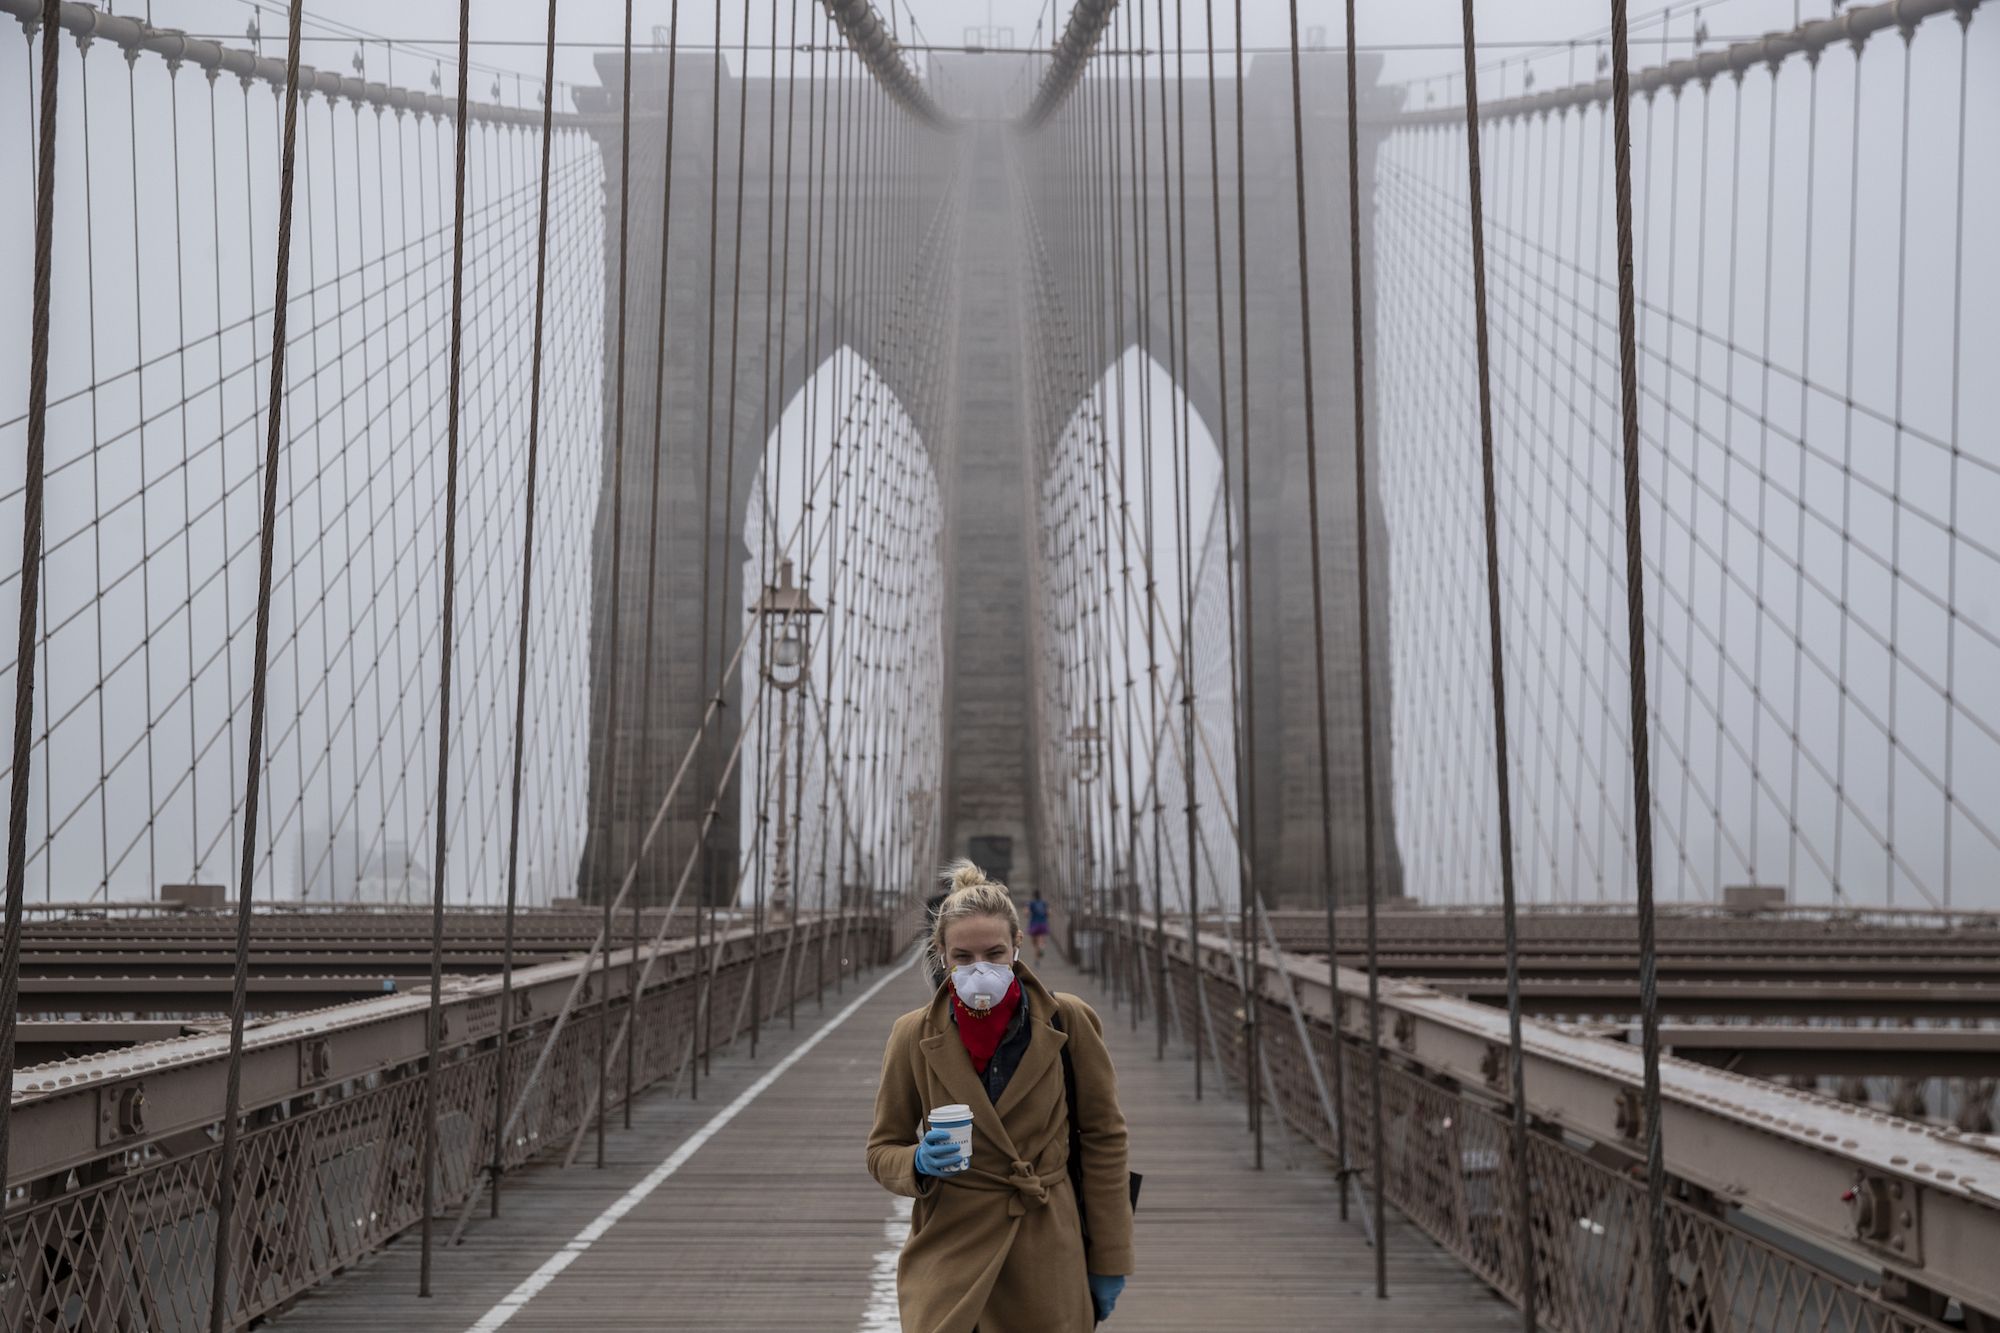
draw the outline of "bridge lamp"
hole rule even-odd
[[[1088,801],[1087,790],[1102,774],[1102,738],[1097,726],[1081,722],[1071,730],[1068,738],[1075,757],[1075,775],[1079,786],[1086,789],[1079,799]],[[1087,826],[1080,825],[1077,830],[1077,844],[1081,859],[1081,882],[1083,889],[1085,908],[1093,917],[1101,912],[1095,888],[1095,839]],[[1071,957],[1078,957],[1078,913],[1070,912],[1066,922],[1067,946]]]
[[[801,683],[809,657],[811,618],[823,613],[805,591],[794,583],[794,564],[787,558],[780,565],[778,583],[765,589],[754,608],[766,633],[765,672],[772,684],[788,694]]]
[[[1076,777],[1080,783],[1089,784],[1095,781],[1102,771],[1101,739],[1099,731],[1094,725],[1085,723],[1072,728],[1069,739],[1076,756]]]
[[[811,618],[823,612],[795,582],[793,562],[787,558],[780,563],[778,584],[766,587],[754,608],[765,634],[764,675],[780,692],[777,782],[778,810],[771,907],[775,919],[784,920],[790,911],[791,870],[788,762],[791,719],[789,695],[802,682],[809,658]]]

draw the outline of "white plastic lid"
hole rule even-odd
[[[970,1122],[973,1117],[971,1108],[964,1104],[950,1104],[934,1108],[928,1115],[932,1124]]]

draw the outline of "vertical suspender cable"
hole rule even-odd
[[[692,924],[695,970],[690,983],[693,1005],[689,1018],[687,1061],[691,1101],[699,1101],[702,1050],[701,1039],[706,1010],[708,977],[707,951],[712,944],[712,932],[705,929],[703,891],[698,887],[696,900],[692,906]],[[700,857],[705,871],[707,866],[706,851],[707,821],[699,817],[696,822],[698,845],[690,850],[690,855]],[[701,681],[706,661],[704,648],[702,662],[698,668],[697,679]],[[697,799],[702,788],[697,787]]]
[[[1214,0],[1204,0],[1205,42],[1210,163],[1211,214],[1215,301],[1220,493],[1224,540],[1224,581],[1229,639],[1227,648],[1230,682],[1232,749],[1236,773],[1238,812],[1237,862],[1240,884],[1250,882],[1252,857],[1249,831],[1242,819],[1242,780],[1247,770],[1250,739],[1242,724],[1242,686],[1237,591],[1230,560],[1236,529],[1232,484],[1230,410],[1223,247],[1219,117],[1216,86]],[[1219,882],[1217,888],[1217,910],[1227,913]],[[1199,937],[1199,917],[1191,927],[1191,940]],[[1198,948],[1193,961],[1198,974],[1201,968]],[[1217,801],[1225,799],[1218,785]],[[1197,1071],[1197,1094],[1201,1078]]]
[[[1290,0],[1290,54],[1292,75],[1296,221],[1301,323],[1302,380],[1308,492],[1311,592],[1313,603],[1316,726],[1319,769],[1323,906],[1329,924],[1335,916],[1330,761],[1326,699],[1322,530],[1320,520],[1310,278],[1301,77],[1298,35],[1297,0]],[[1367,688],[1369,665],[1366,647],[1367,588],[1364,575],[1361,596],[1364,755],[1367,748],[1368,721]],[[1363,889],[1373,903],[1372,854],[1365,869]],[[1329,968],[1337,968],[1333,930],[1329,925]],[[1379,1084],[1379,1049],[1370,1082],[1372,1088]],[[1363,443],[1357,418],[1356,459],[1362,458]],[[1365,553],[1365,531],[1357,530],[1358,546]],[[1360,388],[1357,374],[1356,407],[1360,412]],[[1254,986],[1256,974],[1253,967],[1248,983]],[[1378,1156],[1377,1197],[1381,1194]],[[1368,791],[1364,758],[1364,794]],[[1385,1253],[1378,1241],[1378,1259]],[[1353,295],[1358,309],[1358,285]],[[1371,1026],[1373,1021],[1373,998],[1371,990]],[[1371,1145],[1380,1153],[1379,1139]],[[1254,933],[1249,947],[1257,948]],[[1365,526],[1365,491],[1362,522]]]
[[[823,377],[819,374],[823,251],[827,212],[822,199],[827,161],[829,106],[827,87],[819,78],[820,41],[812,40],[808,49],[806,204],[804,214],[802,292],[806,373],[810,376],[802,392],[805,414],[803,475],[816,476],[816,441],[820,430]],[[826,959],[832,936],[827,924],[827,850],[832,827],[830,802],[833,786],[830,731],[822,710],[820,724],[817,867],[819,916],[815,954],[815,986],[817,1010],[824,1013],[826,986]],[[815,550],[816,505],[807,501],[801,521],[807,551]],[[806,560],[802,582],[809,593],[813,583],[813,560]],[[825,15],[815,6],[811,23],[815,30]],[[818,152],[812,150],[814,131],[818,131]]]
[[[230,1041],[219,1161],[209,1321],[210,1333],[223,1333],[229,1307],[236,1161],[239,1149],[242,1057],[265,718],[268,689],[272,572],[283,408],[290,251],[298,97],[297,77],[303,0],[292,0],[289,7],[286,86],[272,319],[271,354],[259,550],[259,574],[246,773],[230,1017]],[[46,247],[38,245],[37,284],[42,336],[46,339]],[[44,190],[52,183],[53,152],[45,145],[43,161]],[[53,92],[45,91],[44,135],[52,122]],[[45,50],[45,89],[53,88],[53,60]],[[9,912],[16,911],[15,882],[10,861]],[[23,609],[32,603],[31,584],[24,580]],[[18,931],[10,918],[9,945],[17,947]],[[38,202],[38,209],[50,206],[46,192]],[[38,534],[38,522],[26,530]]]
[[[826,754],[841,795],[841,832],[834,878],[840,890],[837,913],[835,995],[842,994],[849,961],[847,947],[849,860],[854,837],[845,795],[850,769],[845,752],[850,710],[834,689],[839,663],[834,656],[833,644],[850,642],[854,627],[841,575],[850,536],[842,530],[840,502],[848,464],[841,452],[851,420],[852,403],[846,392],[845,366],[849,358],[837,356],[846,347],[846,234],[852,170],[850,160],[853,130],[851,54],[842,49],[829,64],[828,126],[837,113],[840,127],[829,158],[836,201],[825,209],[832,217],[822,225],[831,234],[822,269],[822,285],[829,287],[834,326],[827,342],[834,354],[832,403],[840,415],[833,423],[827,467],[835,477],[826,516],[829,570],[825,608],[828,687],[825,713]],[[834,712],[837,707],[841,734],[839,747],[834,744]],[[833,622],[838,612],[841,636],[835,640]]]
[[[1665,1210],[1665,1177],[1660,1118],[1660,1049],[1655,932],[1649,735],[1644,638],[1643,558],[1640,501],[1636,312],[1631,185],[1631,139],[1626,0],[1611,0],[1612,93],[1621,383],[1623,483],[1635,865],[1637,902],[1643,1075],[1642,1102],[1646,1183],[1646,1255],[1649,1280],[1644,1327],[1652,1333],[1664,1333],[1669,1326],[1669,1281]]]
[[[1126,122],[1118,116],[1119,90],[1114,83],[1106,116],[1112,143],[1111,185],[1113,256],[1112,298],[1119,492],[1116,509],[1120,567],[1118,620],[1120,626],[1123,697],[1126,810],[1124,870],[1118,885],[1117,907],[1120,913],[1120,980],[1131,1002],[1130,1023],[1136,1033],[1144,998],[1139,978],[1140,950],[1136,949],[1138,792],[1134,733],[1136,722],[1131,642],[1130,470],[1127,459],[1129,434],[1126,363],[1123,173],[1127,150]],[[1122,15],[1126,46],[1124,100],[1129,104],[1132,83],[1131,10],[1127,6]]]
[[[618,733],[622,558],[624,445],[626,410],[625,379],[627,338],[631,115],[632,111],[632,36],[633,0],[625,0],[621,102],[621,147],[619,193],[618,299],[615,364],[611,409],[614,415],[613,473],[609,504],[612,516],[608,606],[609,628],[605,726],[602,757],[606,826],[597,850],[597,865],[615,847],[617,828]],[[602,897],[601,935],[604,945],[599,965],[600,991],[597,1050],[596,1167],[604,1168],[608,1097],[613,893],[605,876],[597,876],[596,890]]]
[[[779,475],[782,480],[784,390],[784,369],[789,321],[791,237],[796,95],[796,59],[798,40],[799,0],[793,0],[790,12],[790,51],[787,58],[784,212],[783,233],[779,243],[781,275],[778,296],[778,324],[775,352],[767,350],[766,385],[773,374],[777,376],[779,425]],[[789,832],[794,856],[787,869],[793,895],[786,952],[788,960],[798,938],[802,884],[798,872],[798,846],[802,830],[804,738],[805,722],[801,707],[796,744],[798,759],[792,807],[795,824]],[[798,988],[795,969],[789,976],[786,998],[788,1029],[796,1029],[796,996]],[[765,541],[776,541],[776,519],[767,503]],[[766,327],[767,348],[771,347],[768,235],[767,229],[767,308]],[[811,485],[808,474],[801,473],[801,493]],[[767,401],[765,419],[768,432],[771,406]],[[775,174],[775,154],[769,170]],[[802,958],[792,968],[802,966]]]
[[[721,536],[727,553],[735,524],[736,500],[734,490],[736,449],[738,360],[741,312],[742,252],[747,126],[750,0],[744,0],[738,74],[738,134],[733,231],[732,288],[728,373],[726,379],[727,409],[723,437],[725,486]],[[757,900],[747,985],[754,990],[760,976],[761,948],[761,899]],[[731,612],[726,595],[729,584],[729,560],[725,557],[721,574],[723,597],[717,623],[719,631],[718,654],[732,637],[721,629]],[[740,873],[732,870],[730,906],[735,907],[740,891]],[[726,672],[718,669],[717,693],[727,694]],[[758,1034],[753,1017],[751,1048],[754,1057]],[[731,865],[741,865],[740,845]],[[716,794],[718,809],[725,792],[719,789]],[[739,843],[745,832],[739,823],[737,832]],[[720,46],[720,27],[716,37]]]
[[[27,442],[23,496],[23,542],[16,663],[17,671],[5,891],[4,959],[0,961],[0,1069],[11,1080],[15,1062],[18,994],[34,720],[35,657],[41,583],[50,324],[60,18],[60,0],[45,0],[41,19],[42,65],[35,188],[35,238]],[[0,1190],[4,1190],[8,1164],[11,1099],[0,1097]],[[240,1054],[240,1000],[234,1008],[232,1051]],[[238,932],[247,931],[247,887]],[[242,987],[243,965],[238,963],[238,993]],[[232,1059],[232,1085],[237,1066]]]
[[[1239,445],[1243,496],[1241,596],[1244,692],[1242,705],[1246,763],[1240,824],[1245,840],[1254,847],[1258,827],[1254,754],[1256,730],[1255,694],[1253,538],[1252,472],[1250,468],[1247,246],[1246,146],[1243,48],[1244,26],[1243,0],[1235,0],[1234,72],[1235,76],[1239,410]],[[1247,1053],[1243,1073],[1253,1138],[1254,1164],[1261,1170],[1263,1157],[1260,1103],[1255,1092],[1255,1074],[1261,1054],[1261,1030],[1245,995],[1244,1016]],[[1242,877],[1239,908],[1244,939],[1254,968],[1258,890],[1253,857]],[[1346,1158],[1343,1137],[1338,1160],[1344,1174]],[[1345,1174],[1342,1178],[1342,1214],[1346,1211]],[[1340,1055],[1336,1035],[1335,1056]]]
[[[147,360],[144,342],[144,264],[140,242],[142,202],[138,165],[137,102],[136,82],[137,50],[126,46],[129,169],[132,198],[132,230],[134,358],[142,366]],[[158,765],[155,753],[153,636],[149,631],[140,643],[140,667],[146,723],[143,736],[146,795],[145,839],[147,850],[147,882],[149,891],[157,898],[159,889],[157,838],[160,809],[156,794]],[[153,606],[152,562],[142,556],[137,565],[140,602],[149,609]],[[149,504],[138,505],[137,528],[142,552],[153,551]],[[148,420],[144,373],[134,379],[135,403],[138,421]],[[141,478],[149,476],[145,431],[137,431],[136,454]],[[109,802],[100,802],[100,811],[108,810]],[[308,230],[308,256],[311,252],[311,234]]]
[[[1947,494],[1951,497],[1947,516],[1951,530],[1958,530],[1960,511],[1960,468],[1963,455],[1960,440],[1964,292],[1965,178],[1969,53],[1969,27],[1972,17],[1972,0],[1961,0],[1957,15],[1960,31],[1960,58],[1953,208],[1953,295],[1948,437],[1952,447]],[[1957,616],[1947,620],[1945,643],[1945,695],[1956,699]],[[1958,544],[1953,545],[1947,561],[1946,605],[1957,606],[1960,561]],[[1951,838],[1943,839],[1943,909],[1951,910],[1952,875]],[[1948,716],[1945,734],[1943,772],[1953,773],[1954,729]],[[1949,818],[1956,799],[1950,790],[1943,792],[1945,818]]]
[[[1195,744],[1196,724],[1196,647],[1193,636],[1195,568],[1192,520],[1191,415],[1187,387],[1192,356],[1189,334],[1191,295],[1188,278],[1185,85],[1184,0],[1175,0],[1175,78],[1177,203],[1179,227],[1179,365],[1175,374],[1178,392],[1177,520],[1180,588],[1180,653],[1182,660],[1183,785],[1187,876],[1187,910],[1191,942],[1198,938],[1200,911],[1198,856],[1198,793]],[[1206,997],[1198,948],[1190,953],[1190,1003],[1188,1029],[1197,1097],[1201,1091],[1202,1023]]]
[[[668,271],[671,234],[678,61],[679,0],[671,0],[666,54],[668,63],[666,126],[662,157],[661,237],[655,337],[656,351],[651,477],[641,694],[641,781],[652,776],[652,696],[655,668],[655,614],[663,424],[666,414],[666,313],[669,301]],[[633,893],[634,981],[629,999],[626,1048],[625,1128],[630,1128],[635,1084],[639,990],[638,975],[638,943],[641,906],[645,896],[643,890]],[[669,676],[669,713],[673,713],[673,693]]]
[[[1473,0],[1463,0],[1463,45],[1466,86],[1466,126],[1481,449],[1490,669],[1495,743],[1496,787],[1509,1031],[1509,1083],[1512,1099],[1512,1148],[1522,1325],[1530,1333],[1536,1328],[1535,1266],[1522,1043],[1516,896],[1499,572],[1478,98]],[[1350,30],[1350,136],[1354,133],[1352,90],[1353,0],[1349,0]]]
[[[863,603],[860,570],[868,552],[867,534],[853,508],[867,499],[865,490],[856,495],[851,483],[864,432],[873,424],[872,411],[855,422],[853,414],[872,372],[854,346],[860,338],[857,311],[863,297],[860,184],[863,174],[864,131],[863,74],[860,58],[850,50],[844,58],[848,71],[842,99],[841,196],[835,223],[834,262],[836,345],[848,350],[846,380],[837,400],[845,404],[836,440],[842,450],[830,509],[834,533],[839,542],[829,604],[843,605],[843,661],[828,663],[829,683],[836,668],[841,671],[837,697],[841,707],[840,769],[843,789],[858,785],[862,769],[853,747],[862,716],[852,682],[861,660],[857,642],[868,623],[868,605]],[[851,818],[844,820],[843,869],[851,856],[857,898],[851,914],[844,903],[838,938],[843,967],[836,975],[837,991],[850,968],[858,968],[859,953],[852,947],[852,933],[872,896],[865,836]],[[842,496],[853,495],[843,519]],[[842,572],[847,570],[843,595]]]
[[[508,1085],[509,1040],[513,1019],[512,990],[520,840],[520,812],[526,742],[525,705],[530,662],[530,635],[535,543],[545,316],[546,274],[553,109],[555,96],[554,65],[557,0],[549,0],[545,54],[544,102],[538,216],[535,313],[532,349],[524,513],[523,554],[510,804],[500,1026],[497,1042],[492,1157],[489,1169],[492,1215],[498,1217],[500,1177],[505,1165],[505,1113]]]
[[[1357,645],[1360,662],[1360,744],[1369,1006],[1371,1057],[1370,1145],[1372,1158],[1376,1296],[1387,1296],[1382,1077],[1385,1069],[1380,1046],[1377,910],[1378,897],[1373,726],[1370,561],[1362,294],[1355,30],[1355,0],[1347,0],[1348,183],[1357,592]],[[1294,111],[1301,262],[1301,289],[1306,355],[1305,387],[1309,454],[1313,448],[1309,292],[1307,287],[1304,167],[1296,35],[1296,4],[1293,0]],[[1323,628],[1318,594],[1319,540],[1314,523],[1315,621],[1320,693],[1322,781],[1326,782]],[[1330,891],[1326,908],[1331,921],[1333,910]],[[1329,969],[1337,967],[1337,957],[1329,956]]]
[[[1110,982],[1112,1004],[1118,1003],[1117,974],[1111,971],[1109,917],[1116,908],[1114,897],[1118,871],[1117,834],[1122,808],[1119,801],[1116,722],[1118,713],[1119,685],[1108,622],[1116,606],[1111,580],[1111,513],[1108,467],[1109,443],[1105,408],[1110,389],[1105,380],[1111,366],[1122,362],[1124,348],[1113,327],[1122,330],[1122,313],[1105,309],[1108,295],[1115,288],[1120,249],[1115,224],[1107,214],[1106,199],[1116,191],[1117,178],[1107,153],[1110,98],[1115,94],[1115,69],[1100,63],[1096,77],[1086,85],[1090,92],[1094,211],[1092,229],[1095,245],[1097,278],[1094,305],[1098,312],[1099,372],[1094,400],[1098,527],[1098,557],[1102,586],[1098,620],[1103,666],[1104,691],[1098,725],[1106,821],[1100,843],[1102,851],[1094,917],[1096,921],[1094,971],[1100,982]]]
[[[1144,551],[1143,611],[1147,638],[1147,732],[1152,753],[1148,766],[1148,812],[1152,831],[1149,868],[1154,891],[1153,974],[1157,1058],[1164,1058],[1167,1037],[1168,1007],[1164,918],[1164,878],[1161,850],[1157,741],[1159,734],[1159,673],[1156,637],[1157,571],[1153,492],[1152,375],[1156,363],[1152,356],[1152,227],[1135,202],[1133,213],[1138,245],[1136,292],[1139,304],[1137,323],[1143,358],[1139,403],[1141,428],[1140,481]],[[1137,130],[1134,163],[1135,199],[1144,195],[1151,164],[1142,57],[1136,75],[1139,81],[1131,107]],[[1145,47],[1145,8],[1142,0],[1137,5],[1138,45]]]
[[[880,911],[885,876],[892,861],[892,825],[891,784],[885,778],[882,763],[892,687],[884,652],[888,639],[888,607],[894,595],[888,572],[903,562],[891,544],[902,529],[891,517],[890,493],[871,488],[879,519],[871,594],[877,613],[870,678],[871,777],[874,790],[877,854],[871,879],[877,892],[873,906]],[[877,355],[887,367],[896,367],[893,341],[884,349],[884,329],[888,321],[885,285],[888,262],[887,172],[890,161],[891,102],[879,86],[871,87],[873,134],[870,157],[872,216],[867,229],[872,238],[867,259],[864,292],[873,292],[872,315],[867,329]],[[897,426],[878,405],[889,392],[883,372],[879,367],[872,383],[876,409],[877,455],[886,466],[899,460],[892,451]]]
[[[709,651],[711,628],[717,613],[713,587],[715,330],[717,285],[716,264],[719,232],[721,91],[724,69],[721,0],[714,0],[714,46],[712,64],[707,311],[705,388],[702,409],[704,452],[702,497],[701,600],[702,612],[697,675],[705,708],[712,706],[719,715],[723,692],[719,660],[713,693],[710,689]],[[697,826],[702,829],[702,888],[696,905],[698,938],[703,924],[699,919],[704,908],[712,909],[716,889],[715,858],[707,831],[713,824],[706,811]],[[697,1006],[696,1041],[704,1070],[709,1059],[706,1038],[711,997],[710,970],[704,958]],[[711,812],[719,807],[719,795],[715,788],[715,768],[712,752],[703,755],[703,775],[696,792]],[[714,920],[707,919],[708,949],[714,948]],[[693,1094],[698,1095],[699,1075],[692,1081]],[[727,638],[718,625],[716,638]]]
[[[95,498],[101,495],[104,441],[101,426],[102,409],[98,355],[100,341],[97,326],[96,274],[98,257],[92,175],[87,169],[82,173],[84,192],[85,321],[91,425],[91,486],[93,495],[92,540],[92,608],[94,635],[95,683],[90,692],[96,721],[96,774],[109,772],[104,620],[103,513]],[[88,41],[79,44],[79,99],[82,156],[86,163],[93,159],[91,131],[88,52]],[[109,896],[108,803],[100,794],[97,804],[98,869],[91,897]]]
[[[442,940],[450,820],[447,807],[455,601],[456,528],[462,383],[462,329],[466,147],[468,130],[469,22],[470,0],[460,0],[458,83],[455,126],[455,183],[450,360],[448,376],[446,475],[441,611],[439,707],[431,929],[430,992],[427,1020],[427,1060],[422,1096],[423,1111],[422,1198],[419,1296],[430,1296],[438,1145],[437,1087],[441,1040]]]

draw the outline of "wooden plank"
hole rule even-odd
[[[1425,1330],[1432,1333],[1515,1328],[1520,1316],[1425,1235],[1391,1217],[1389,1251],[1390,1300],[1374,1297],[1373,1256],[1357,1220],[1341,1223],[1332,1162],[1323,1152],[1281,1129],[1267,1112],[1266,1167],[1256,1171],[1240,1088],[1218,1089],[1211,1064],[1202,1101],[1194,1100],[1192,1060],[1174,1047],[1159,1061],[1152,1027],[1133,1030],[1129,1009],[1112,1010],[1108,998],[1051,952],[1040,972],[1052,986],[1078,994],[1099,1008],[1119,1076],[1121,1099],[1131,1126],[1133,1167],[1146,1177],[1135,1229],[1138,1268],[1108,1328],[1141,1333],[1211,1333],[1215,1330]]]
[[[591,1330],[850,1329],[858,1320],[892,1200],[865,1172],[863,1154],[886,1032],[896,1015],[922,1002],[922,979],[908,969],[783,1076],[508,1324],[509,1333]],[[465,1330],[825,1019],[809,1001],[799,1006],[797,1034],[787,1033],[782,1017],[766,1025],[764,1045],[753,1062],[743,1041],[703,1079],[699,1104],[661,1091],[640,1099],[631,1133],[612,1128],[606,1171],[591,1169],[588,1147],[575,1168],[539,1167],[510,1178],[500,1220],[475,1219],[461,1248],[437,1256],[434,1299],[415,1298],[417,1253],[414,1234],[313,1293],[273,1325],[285,1333],[384,1333],[388,1329]],[[837,1012],[857,991],[851,979],[843,996],[827,996],[826,1016]]]
[[[577,1330],[765,1330],[769,1333],[835,1333],[895,1326],[865,1322],[872,1291],[892,1281],[895,1228],[908,1211],[869,1179],[861,1162],[884,1039],[894,1016],[924,1001],[922,980],[907,970],[790,1068],[547,1287],[507,1327],[525,1333]],[[1322,1154],[1293,1138],[1272,1138],[1264,1172],[1252,1171],[1240,1100],[1232,1094],[1194,1101],[1186,1056],[1153,1059],[1153,1037],[1106,1007],[1104,1016],[1134,1137],[1134,1165],[1148,1176],[1138,1224],[1139,1268],[1110,1328],[1163,1333],[1328,1328],[1498,1330],[1513,1326],[1512,1312],[1428,1240],[1404,1225],[1392,1229],[1390,1302],[1373,1298],[1371,1255],[1355,1225],[1337,1221],[1332,1175]],[[806,1004],[795,1035],[776,1023],[754,1062],[744,1046],[717,1063],[698,1104],[660,1092],[639,1103],[632,1133],[612,1132],[607,1170],[537,1168],[510,1180],[502,1219],[475,1221],[463,1247],[438,1255],[434,1299],[416,1299],[414,1235],[309,1295],[272,1325],[283,1333],[382,1333],[385,1329],[465,1329],[825,1020]],[[1045,970],[1051,983],[1103,1004],[1088,982],[1051,956]]]

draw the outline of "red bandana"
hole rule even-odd
[[[995,1007],[983,1013],[969,1009],[954,993],[950,1001],[956,1013],[958,1033],[977,1072],[983,1075],[1002,1040],[1023,997],[1022,988],[1017,977]]]

